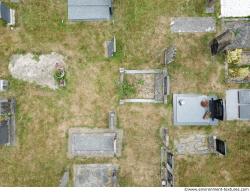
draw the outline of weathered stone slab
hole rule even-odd
[[[250,47],[250,20],[248,21],[247,21],[235,19],[231,21],[227,20],[223,20],[223,29],[226,31],[228,29],[232,30],[234,33],[235,39],[230,45],[225,48],[228,49],[237,49],[235,48],[249,49]]]
[[[215,32],[216,30],[216,25],[215,20],[211,17],[180,17],[176,18],[172,18],[171,24],[170,25],[171,27],[171,31],[177,33],[189,33],[208,32]]]
[[[109,164],[85,164],[80,165],[74,165],[73,170],[74,168],[74,186],[77,187],[114,187],[118,186],[118,181],[117,177],[118,171],[118,167],[117,165]]]
[[[187,135],[175,140],[174,142],[177,153],[178,154],[184,155],[187,154],[207,154],[212,152],[209,149],[208,140],[208,136],[204,134],[193,134],[195,135],[190,134],[192,135]]]

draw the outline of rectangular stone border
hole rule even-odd
[[[112,130],[112,129],[95,128],[91,129],[90,128],[86,128],[82,127],[84,128],[70,128],[68,134],[69,132],[68,143],[68,152],[67,154],[68,158],[81,157],[112,157],[117,156],[117,157],[121,156],[122,148],[123,130],[119,129]],[[72,133],[115,133],[117,134],[117,138],[116,149],[117,150],[116,154],[112,155],[105,155],[101,154],[91,155],[74,155],[71,150],[72,146],[71,144],[72,142]]]
[[[168,73],[166,69],[157,69],[139,70],[127,70],[124,68],[120,68],[120,81],[121,85],[123,83],[125,74],[132,74],[130,75],[137,74],[159,74],[163,73],[167,78],[167,90],[166,94],[164,94],[165,90],[164,91],[165,83],[163,79],[163,101],[159,101],[154,99],[133,99],[135,98],[127,99],[121,99],[119,103],[122,105],[126,103],[156,103],[154,104],[161,103],[166,104],[167,102],[167,96],[170,95],[170,79]]]

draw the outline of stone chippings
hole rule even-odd
[[[23,55],[13,55],[10,60],[9,66],[9,70],[11,74],[14,78],[18,79],[39,85],[44,87],[48,87],[52,89],[57,89],[58,87],[57,83],[54,78],[54,74],[55,68],[57,63],[64,66],[64,58],[62,55],[52,52],[54,53],[44,55],[36,56],[30,53]]]

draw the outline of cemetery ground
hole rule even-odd
[[[120,106],[117,84],[119,80],[119,68],[123,67],[127,69],[152,69],[162,68],[159,60],[163,49],[173,44],[177,46],[177,59],[168,66],[171,82],[171,93],[194,93],[215,94],[222,97],[225,90],[229,88],[238,88],[240,85],[224,83],[224,65],[222,57],[212,58],[210,54],[208,45],[215,33],[199,34],[174,34],[170,32],[170,18],[177,16],[205,16],[205,1],[197,0],[192,1],[186,0],[139,0],[127,1],[115,0],[114,23],[108,22],[67,24],[67,14],[66,1],[62,0],[53,1],[45,0],[28,0],[17,6],[18,17],[17,26],[14,30],[4,27],[0,27],[0,77],[10,80],[10,91],[1,95],[16,97],[17,105],[16,125],[17,129],[17,146],[13,148],[0,147],[0,186],[57,186],[65,168],[72,168],[72,164],[89,163],[114,163],[120,165],[119,178],[120,186],[160,186],[160,148],[162,144],[160,134],[160,127],[168,127],[170,132],[170,144],[173,145],[173,137],[177,134],[197,130],[204,130],[209,134],[214,133],[222,138],[226,139],[228,147],[228,155],[223,158],[213,155],[176,157],[175,162],[175,178],[177,186],[249,186],[250,154],[249,149],[250,145],[249,141],[250,131],[249,122],[222,122],[216,127],[172,127],[172,107],[170,98],[167,105],[159,104],[127,104]],[[81,158],[67,159],[67,151],[68,129],[72,127],[90,127],[107,128],[108,117],[107,112],[113,109],[116,111],[118,116],[118,127],[124,131],[122,156],[118,158]],[[59,90],[55,91],[12,78],[8,70],[9,58],[14,54],[28,53],[41,54],[56,52],[65,56],[65,62],[68,66],[67,77],[67,87]],[[118,52],[111,60],[104,57],[103,42],[116,34]],[[217,18],[217,30],[220,30],[220,22]],[[72,169],[69,176],[72,178]]]

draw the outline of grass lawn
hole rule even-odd
[[[0,77],[10,81],[10,90],[0,96],[12,96],[17,98],[17,111],[16,122],[18,143],[16,147],[0,147],[0,186],[57,186],[65,168],[70,167],[75,163],[84,163],[113,162],[120,165],[120,171],[119,178],[121,186],[160,186],[160,149],[161,145],[160,128],[166,126],[170,129],[171,140],[184,129],[206,129],[208,134],[213,132],[225,139],[229,149],[227,157],[223,158],[216,156],[197,156],[177,157],[175,163],[176,186],[249,186],[250,155],[249,148],[250,124],[245,122],[224,122],[215,128],[193,127],[173,127],[171,119],[172,113],[171,102],[167,105],[133,104],[119,105],[117,83],[119,79],[119,68],[138,69],[162,68],[159,60],[163,49],[173,43],[177,48],[177,60],[169,66],[169,72],[171,79],[171,93],[178,93],[187,92],[208,94],[213,93],[223,96],[226,89],[240,86],[225,84],[223,80],[224,65],[220,58],[214,60],[210,57],[208,43],[215,34],[191,34],[187,35],[171,34],[169,25],[171,16],[205,16],[204,11],[205,0],[115,0],[114,22],[92,22],[69,24],[67,20],[67,0],[27,0],[19,5],[14,5],[17,10],[17,26],[13,31],[0,24]],[[124,130],[123,150],[121,158],[87,159],[68,159],[66,155],[67,151],[67,132],[69,128],[77,126],[107,128],[108,124],[108,111],[116,109],[119,120],[119,128]],[[25,82],[13,79],[8,70],[9,57],[16,53],[48,53],[53,51],[62,54],[66,57],[67,70],[67,88],[60,90],[54,91]],[[112,60],[105,58],[103,42],[116,34],[118,51]]]

